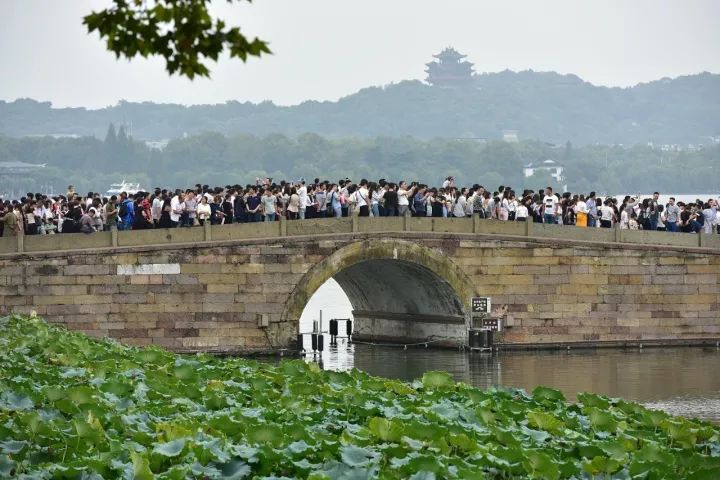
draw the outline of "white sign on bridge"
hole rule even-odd
[[[165,275],[172,274],[180,274],[180,263],[174,263],[170,264],[126,264],[117,266],[117,275],[157,275],[161,274]]]

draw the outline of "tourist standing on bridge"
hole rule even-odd
[[[600,223],[602,228],[612,228],[613,223],[617,221],[617,217],[615,211],[612,207],[612,202],[608,198],[600,208]]]
[[[123,192],[121,194],[121,199],[119,209],[119,217],[118,230],[131,230],[133,223],[135,210],[134,209],[133,201],[128,197],[127,193]],[[62,231],[65,231],[64,227]]]
[[[680,208],[676,205],[676,201],[674,197],[670,197],[665,209],[666,223],[666,227],[667,231],[672,232],[678,232],[678,225],[680,214]]]
[[[452,211],[453,216],[458,218],[462,218],[466,216],[467,202],[467,188],[463,188],[457,196]]]
[[[296,187],[290,188],[290,193],[288,202],[287,207],[287,218],[290,220],[296,220],[299,218],[300,200]]]
[[[117,197],[113,194],[105,204],[103,208],[105,221],[105,228],[108,230],[117,229],[118,220]]]
[[[200,198],[200,202],[197,206],[197,216],[199,225],[204,226],[205,222],[210,218],[212,212],[209,203],[208,205],[207,197],[203,195]]]
[[[405,181],[400,181],[397,192],[398,200],[398,216],[404,216],[408,213],[409,209],[409,202],[412,197],[414,189],[412,187],[408,189]]]
[[[305,219],[306,214],[307,202],[308,198],[307,197],[307,188],[305,184],[305,180],[301,179],[297,186],[297,193],[299,197],[299,212],[298,210],[299,219]]]
[[[557,197],[553,193],[552,187],[547,187],[545,190],[545,196],[543,197],[542,210],[542,214],[544,223],[549,224],[556,224]]]
[[[4,210],[0,210],[0,219],[2,231],[2,237],[6,237],[17,236],[20,231],[18,216],[17,216],[11,203],[7,201],[4,206]]]
[[[262,220],[262,216],[260,212],[261,204],[261,198],[259,194],[259,188],[256,192],[255,187],[251,187],[248,192],[246,199],[248,216],[248,222],[259,222]]]
[[[587,215],[587,227],[596,227],[596,225],[598,214],[597,205],[596,194],[593,190],[588,196],[586,200],[586,204],[588,212]]]
[[[574,207],[576,218],[576,226],[581,227],[588,227],[588,210],[584,195],[580,195]]]
[[[398,216],[398,203],[399,199],[397,191],[397,184],[390,182],[385,184],[384,190],[380,196],[381,204],[381,211],[384,212],[384,216],[395,217],[393,216]]]
[[[526,222],[529,215],[529,210],[527,205],[530,201],[527,197],[518,204],[516,211],[515,221],[522,222]]]
[[[184,192],[177,192],[175,196],[172,197],[171,202],[171,214],[170,212],[171,227],[174,228],[178,227],[180,224],[181,217],[184,212],[185,208],[184,201]]]
[[[702,211],[703,225],[702,229],[703,233],[707,234],[711,234],[716,225],[717,217],[717,205],[715,200],[711,199],[707,203],[706,202]]]
[[[649,229],[656,232],[657,228],[660,214],[659,203],[659,192],[654,192],[652,199],[648,202],[647,217],[649,221]]]
[[[262,200],[262,207],[264,214],[264,222],[271,222],[275,220],[276,214],[277,198],[273,191],[269,188],[267,188],[264,193]]]
[[[197,216],[197,206],[198,202],[194,192],[191,190],[186,190],[186,197],[184,203],[185,207],[182,218],[183,226],[190,227],[196,224]]]
[[[366,179],[362,179],[357,190],[355,191],[356,206],[359,216],[364,217],[368,217],[370,212],[370,202],[368,186],[368,182]]]

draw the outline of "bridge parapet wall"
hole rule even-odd
[[[18,253],[71,251],[92,249],[211,242],[263,238],[273,238],[350,233],[419,232],[449,233],[524,237],[530,239],[551,239],[608,244],[646,245],[713,249],[720,250],[720,234],[687,234],[633,230],[590,228],[580,228],[568,226],[537,224],[530,222],[505,222],[473,218],[355,217],[346,218],[314,219],[298,221],[283,221],[223,225],[189,228],[143,230],[139,231],[101,232],[90,234],[75,234],[9,237],[0,238],[0,256]]]

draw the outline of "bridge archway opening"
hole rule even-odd
[[[473,292],[472,284],[462,271],[448,257],[445,252],[404,241],[368,241],[345,246],[312,268],[301,280],[291,295],[284,313],[286,321],[295,321],[299,331],[306,332],[312,330],[312,320],[319,318],[319,307],[323,307],[323,325],[325,330],[331,318],[347,318],[347,313],[351,313],[354,321],[354,338],[359,339],[395,342],[427,341],[450,344],[462,343],[466,335],[466,307]]]

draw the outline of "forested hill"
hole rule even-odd
[[[707,73],[660,80],[623,89],[594,86],[573,75],[527,71],[519,72],[504,71],[476,76],[475,87],[466,89],[446,89],[429,86],[417,81],[406,81],[384,87],[367,88],[334,102],[308,101],[296,106],[281,107],[269,102],[256,104],[231,101],[224,104],[191,106],[165,104],[121,102],[116,106],[95,110],[80,108],[52,108],[51,104],[26,99],[0,103],[0,134],[11,136],[58,134],[94,135],[102,139],[110,123],[130,125],[133,138],[147,140],[167,139],[210,130],[226,134],[246,133],[259,134],[280,133],[292,136],[310,132],[332,137],[363,136],[469,137],[500,139],[504,130],[517,130],[520,139],[538,139],[558,143],[569,140],[576,144],[602,143],[607,144],[708,144],[711,136],[720,136],[720,75]]]

